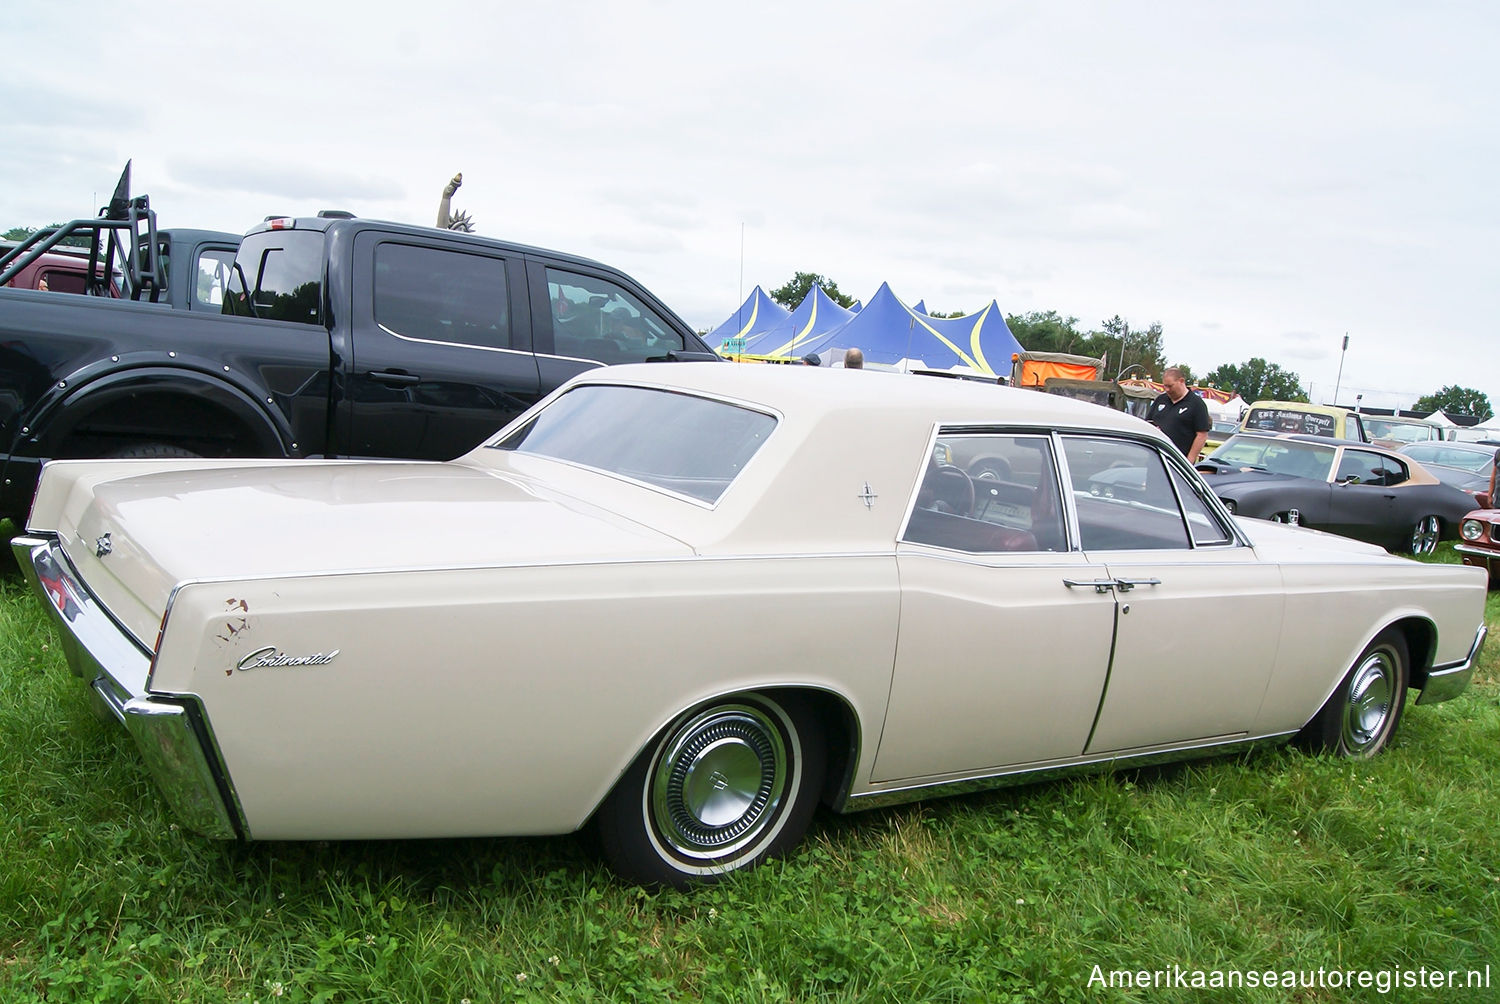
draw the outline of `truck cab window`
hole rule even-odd
[[[683,338],[653,311],[628,291],[608,280],[548,267],[546,272],[556,355],[597,361],[609,364],[641,361],[684,349]]]
[[[224,313],[321,325],[323,262],[323,234],[316,231],[277,230],[246,236],[236,259],[234,281],[222,307]]]

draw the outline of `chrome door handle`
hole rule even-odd
[[[1161,580],[1154,578],[1148,578],[1144,579],[1115,579],[1115,586],[1122,592],[1127,592],[1140,585],[1148,585],[1155,586],[1161,584]]]
[[[1111,579],[1081,580],[1063,579],[1064,585],[1070,589],[1074,588],[1093,587],[1096,593],[1108,593],[1116,584],[1117,580]]]

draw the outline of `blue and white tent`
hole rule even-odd
[[[847,323],[851,317],[857,316],[834,301],[818,286],[814,286],[795,310],[787,317],[772,327],[746,338],[744,353],[772,357],[800,358],[812,350],[808,347],[835,329]]]
[[[707,334],[704,339],[710,347],[720,350],[732,339],[743,339],[747,341],[755,335],[765,331],[786,320],[790,312],[767,294],[757,285],[741,306],[723,322]]]
[[[805,343],[802,354],[815,353],[827,364],[838,364],[847,348],[860,347],[867,364],[908,369],[962,369],[990,376],[1009,375],[1012,353],[1023,351],[1007,326],[995,300],[976,314],[950,319],[933,318],[907,307],[884,282],[860,313],[814,343]]]

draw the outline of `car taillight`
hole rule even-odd
[[[1479,520],[1471,519],[1464,519],[1460,526],[1459,532],[1461,537],[1467,541],[1475,541],[1481,539],[1484,534],[1484,529],[1483,525]]]

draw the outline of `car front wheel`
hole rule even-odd
[[[821,727],[811,709],[797,697],[774,694],[743,694],[720,699],[686,712],[664,730],[625,773],[596,814],[595,825],[604,854],[623,877],[646,884],[682,887],[695,882],[712,881],[728,873],[752,866],[793,846],[802,836],[813,814],[825,771],[826,753]]]
[[[1428,515],[1418,520],[1412,532],[1410,542],[1410,553],[1417,555],[1429,555],[1434,551],[1441,535],[1441,523],[1438,517],[1434,515]]]
[[[1362,653],[1324,706],[1299,734],[1298,743],[1311,750],[1328,752],[1354,759],[1368,759],[1389,745],[1404,706],[1409,675],[1408,648],[1400,631],[1388,628],[1376,637]]]

